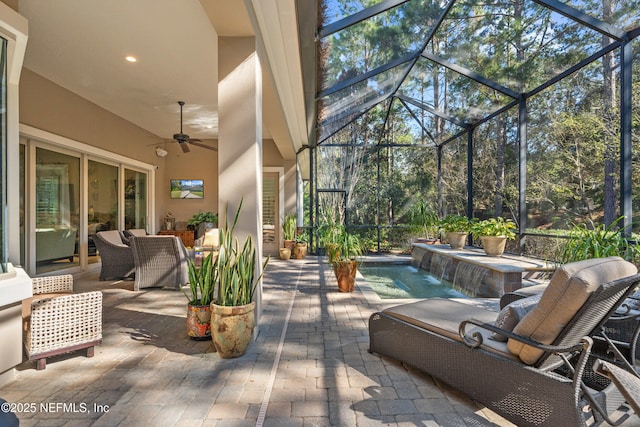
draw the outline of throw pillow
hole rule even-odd
[[[509,304],[500,311],[494,325],[506,331],[511,332],[522,318],[532,309],[537,305],[542,295],[540,294],[535,295],[517,300]],[[502,342],[506,342],[509,338],[499,333],[492,333],[492,339]]]

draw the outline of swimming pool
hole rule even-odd
[[[450,283],[435,276],[424,270],[405,264],[391,264],[387,265],[365,263],[358,265],[358,269],[368,284],[381,299],[424,298],[442,297],[445,298],[469,298],[468,296],[452,288]]]

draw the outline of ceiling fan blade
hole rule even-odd
[[[190,150],[187,144],[183,142],[179,141],[178,141],[181,148],[184,154],[190,152]]]
[[[201,140],[194,139],[190,139],[189,141],[192,145],[208,149],[210,150],[217,151],[217,147],[216,147],[202,143],[203,142],[193,142],[195,141],[199,141]]]

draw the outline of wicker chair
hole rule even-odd
[[[145,229],[129,229],[122,231],[121,237],[124,244],[130,245],[130,243],[129,239],[132,237],[140,237],[147,236],[148,234]]]
[[[94,354],[94,346],[102,342],[102,295],[101,291],[96,291],[73,294],[73,276],[69,275],[53,276],[33,278],[33,298],[23,301],[24,347],[29,360],[35,360],[37,370],[45,369],[47,357],[82,349],[86,349],[86,356],[91,358]]]
[[[596,340],[605,337],[611,340],[616,347],[620,350],[623,356],[634,368],[640,372],[640,289],[625,299],[619,307],[604,324],[602,332],[595,336]],[[500,307],[501,309],[514,302],[534,295],[541,294],[545,289],[547,285],[544,284],[528,287],[504,294],[500,299]],[[608,352],[608,343],[603,344],[596,342],[598,352],[603,353]]]
[[[593,342],[591,335],[600,328],[615,309],[640,281],[636,267],[617,257],[586,268],[584,263],[567,264],[556,271],[549,287],[543,294],[536,308],[523,317],[511,332],[496,326],[496,313],[456,301],[435,298],[389,308],[371,315],[369,322],[370,352],[389,356],[414,366],[457,389],[519,426],[584,426],[590,414],[596,421],[607,420],[623,400],[614,396],[617,391],[611,384],[601,389],[590,389],[583,381]],[[497,339],[496,335],[506,337],[507,342]]]
[[[130,241],[135,263],[135,276],[134,291],[150,287],[160,287],[178,289],[182,285],[186,285],[188,281],[188,255],[186,249],[178,236],[159,236],[131,237]]]
[[[131,248],[123,242],[119,230],[110,230],[96,233],[94,240],[101,259],[101,270],[99,280],[130,278],[134,273],[134,260]]]

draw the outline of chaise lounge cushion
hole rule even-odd
[[[637,268],[631,263],[626,261],[619,257],[607,257],[575,262],[563,265],[555,272],[549,284],[541,296],[540,301],[516,326],[513,332],[544,344],[551,344],[583,305],[591,293],[601,284],[632,275],[637,273]],[[545,352],[509,338],[507,347],[513,354],[518,356],[524,363],[534,364]]]
[[[429,298],[415,302],[392,307],[382,310],[385,314],[401,320],[407,323],[455,341],[461,341],[459,331],[460,321],[472,318],[483,323],[493,323],[497,317],[495,312],[476,306],[444,298]],[[489,339],[492,333],[487,330],[477,327],[466,331],[468,336],[477,333],[483,335],[483,349],[507,358],[517,360],[517,356],[512,355],[507,348],[507,343]]]

